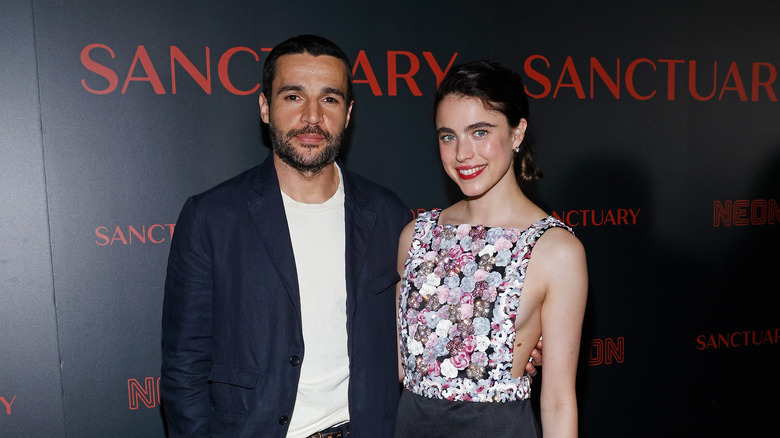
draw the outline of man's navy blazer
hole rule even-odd
[[[277,175],[270,155],[262,164],[186,201],[176,225],[167,268],[162,327],[163,359],[160,392],[170,436],[285,437],[295,402],[301,363],[306,361],[306,350],[303,342],[297,272]],[[348,351],[350,360],[349,399],[351,437],[392,437],[399,395],[395,313],[396,257],[400,232],[412,215],[394,193],[342,168],[345,192],[347,315]]]

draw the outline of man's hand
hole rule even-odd
[[[526,366],[526,370],[531,377],[535,377],[538,371],[536,367],[542,366],[542,339],[541,336],[537,343],[535,348],[531,353],[531,357],[528,362]]]

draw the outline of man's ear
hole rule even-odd
[[[268,125],[270,119],[269,114],[269,103],[264,94],[265,93],[260,93],[259,98],[260,113],[262,121]]]
[[[345,129],[348,127],[350,120],[352,108],[353,108],[354,100],[351,100],[349,104],[347,110],[346,118],[345,123]]]

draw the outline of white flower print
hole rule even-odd
[[[441,338],[443,338],[447,336],[450,329],[452,325],[452,321],[443,319],[441,320],[440,320],[436,327],[436,334]]]
[[[442,362],[441,367],[441,372],[442,376],[450,378],[454,378],[458,376],[458,371],[456,367],[452,363],[448,357]]]

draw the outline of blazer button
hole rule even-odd
[[[287,416],[281,416],[279,419],[279,423],[280,425],[284,425],[288,423],[289,419]]]
[[[290,364],[294,366],[296,366],[300,364],[301,362],[300,357],[296,355],[292,355],[289,360]]]

